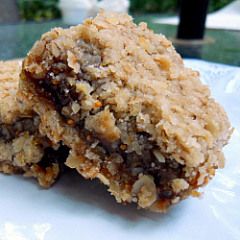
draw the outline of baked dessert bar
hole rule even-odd
[[[58,147],[61,145],[53,145],[47,138],[40,134],[39,129],[39,117],[26,105],[19,103],[16,99],[16,95],[18,87],[20,70],[21,70],[22,60],[15,60],[13,61],[0,62],[0,171],[7,174],[20,173],[25,175],[23,176],[35,177],[41,186],[48,187],[56,181],[68,153],[64,147]]]
[[[71,149],[69,156],[66,162],[67,166],[76,169],[83,177],[91,179],[98,178],[109,187],[109,190],[118,202],[126,203],[135,202],[141,208],[150,209],[154,211],[165,211],[171,205],[176,203],[190,195],[198,196],[197,189],[207,183],[214,175],[216,169],[224,166],[224,157],[221,149],[227,142],[231,133],[231,127],[223,108],[210,96],[210,92],[207,86],[203,85],[199,79],[199,73],[185,67],[181,58],[172,45],[163,35],[154,33],[148,29],[146,23],[134,24],[131,17],[127,15],[101,11],[96,18],[87,20],[81,25],[66,29],[56,28],[42,36],[33,47],[24,61],[21,77],[20,94],[23,102],[33,104],[33,108],[40,118],[43,132],[55,143],[61,142]]]

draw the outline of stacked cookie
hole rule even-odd
[[[5,102],[1,107],[1,130],[7,125],[4,116],[10,114],[10,129],[14,129],[15,123],[22,122],[21,130],[5,141],[4,129],[0,131],[4,148],[8,145],[10,150],[9,157],[5,159],[0,156],[1,168],[11,172],[20,171],[38,178],[42,185],[50,185],[61,171],[59,166],[63,163],[69,168],[75,169],[84,177],[88,179],[97,178],[108,187],[111,194],[121,203],[136,203],[139,207],[161,212],[190,195],[198,196],[197,189],[207,183],[214,175],[216,169],[224,166],[223,146],[227,143],[232,130],[227,117],[222,107],[212,99],[208,87],[200,82],[198,73],[185,67],[181,58],[176,52],[171,43],[162,35],[154,34],[144,22],[136,26],[129,15],[101,11],[96,18],[87,20],[81,25],[65,29],[57,28],[45,34],[33,47],[23,62],[21,69],[17,100],[14,95],[11,101],[17,101],[17,114],[5,109]],[[15,83],[15,90],[19,79],[17,73],[14,80],[7,80]],[[15,151],[16,142],[24,141],[28,144],[17,145],[17,151]],[[12,91],[10,87],[7,91],[11,95]],[[25,124],[26,118],[29,123]]]
[[[8,174],[21,173],[29,177],[36,177],[41,187],[48,187],[53,184],[58,177],[63,167],[64,162],[68,154],[68,149],[52,142],[44,135],[40,133],[40,118],[29,106],[16,99],[19,81],[19,76],[22,64],[21,60],[0,62],[0,171]]]

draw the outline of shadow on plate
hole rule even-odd
[[[75,209],[75,214],[91,214],[92,211],[98,212],[97,214],[109,215],[110,219],[113,217],[120,218],[132,223],[142,222],[143,220],[147,220],[159,224],[167,219],[173,219],[178,218],[179,213],[185,215],[182,211],[185,207],[185,203],[180,203],[179,205],[174,207],[166,214],[154,213],[146,210],[138,209],[135,204],[125,204],[127,205],[118,204],[113,196],[111,196],[106,187],[97,180],[86,180],[73,170],[65,173],[59,181],[50,191],[53,191],[57,194],[62,195],[66,198],[70,199],[74,205],[74,207],[78,206],[82,210]],[[83,211],[84,207],[82,205],[86,206],[86,211]]]
[[[75,170],[70,170],[72,171],[65,172],[54,186],[46,190],[37,186],[36,180],[22,177],[24,176],[1,176],[4,181],[4,188],[8,191],[7,198],[11,207],[16,207],[12,198],[18,196],[17,204],[21,204],[16,208],[19,208],[19,215],[23,214],[25,208],[28,207],[38,214],[38,220],[43,219],[47,216],[54,219],[58,216],[58,221],[65,223],[68,218],[77,224],[83,221],[87,222],[92,220],[97,221],[100,225],[108,222],[120,228],[131,231],[135,229],[144,229],[144,232],[150,232],[155,229],[159,231],[159,227],[164,228],[170,224],[176,224],[183,219],[188,208],[189,203],[188,201],[184,201],[169,210],[167,214],[154,213],[146,210],[138,209],[135,204],[131,204],[123,205],[116,202],[114,197],[110,195],[106,187],[97,180],[86,180],[79,175]],[[27,217],[34,218],[30,221],[35,221],[35,215],[30,215]],[[26,204],[26,206],[22,206],[21,203]],[[54,220],[49,220],[50,222]]]

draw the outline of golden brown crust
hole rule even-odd
[[[129,15],[102,12],[94,19],[86,20],[84,24],[68,29],[57,28],[43,35],[40,41],[36,43],[24,61],[21,85],[21,99],[27,103],[33,103],[33,108],[40,115],[42,131],[54,142],[62,141],[72,150],[67,162],[68,167],[76,168],[85,178],[98,178],[105,184],[109,186],[111,192],[119,202],[137,202],[140,207],[163,211],[169,206],[188,196],[199,187],[205,184],[214,174],[215,169],[221,166],[223,161],[222,148],[227,142],[231,133],[231,127],[223,108],[211,98],[209,88],[200,82],[198,73],[185,67],[181,58],[176,52],[171,43],[162,35],[155,34],[147,28],[146,24],[142,23],[138,26],[134,24]],[[118,160],[133,153],[143,167],[145,149],[154,161],[145,167],[148,171],[143,170],[136,176],[117,169],[122,169],[127,160]],[[164,186],[159,186],[155,177],[149,173],[151,168],[155,168],[155,175],[158,167],[165,170],[171,169],[172,177]],[[71,91],[65,86],[69,85],[75,91],[70,100]],[[59,94],[64,90],[66,94],[62,96],[58,95],[54,98],[55,91]],[[112,153],[119,141],[117,153]],[[105,156],[101,156],[101,151],[106,152]],[[57,89],[52,92],[49,88]],[[91,137],[97,141],[92,142]],[[67,103],[62,106],[63,101]]]
[[[15,60],[11,61],[0,61],[0,100],[1,98],[0,107],[0,120],[6,123],[10,123],[14,122],[20,113],[20,109],[18,105],[17,106],[15,98],[17,91],[18,87],[19,75],[21,68],[22,61],[20,60]]]

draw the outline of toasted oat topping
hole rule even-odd
[[[185,67],[181,58],[176,52],[170,41],[160,34],[154,34],[144,22],[136,26],[129,15],[101,11],[96,18],[87,20],[81,25],[66,29],[56,28],[45,34],[34,46],[24,61],[21,85],[21,97],[26,102],[34,101],[34,109],[40,116],[42,123],[43,131],[55,142],[61,141],[72,150],[66,164],[72,168],[76,168],[85,178],[99,178],[104,184],[109,185],[109,190],[116,198],[118,202],[137,202],[140,207],[164,211],[168,207],[191,194],[192,190],[204,185],[213,175],[207,170],[221,167],[223,160],[221,151],[231,135],[231,126],[223,109],[211,96],[208,87],[202,84],[199,78],[199,73]]]

